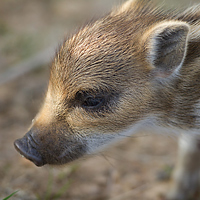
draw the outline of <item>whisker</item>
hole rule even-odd
[[[109,156],[104,155],[103,153],[99,153],[100,155],[101,156],[114,168],[116,169],[116,166],[112,164],[110,160],[108,158]],[[110,158],[115,159],[111,157],[110,157]]]

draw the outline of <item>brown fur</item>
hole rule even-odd
[[[198,91],[199,84],[192,79],[195,70],[199,74],[198,70],[193,67],[195,58],[200,54],[194,50],[198,48],[199,41],[189,42],[186,59],[181,70],[181,76],[175,80],[169,83],[161,83],[157,80],[152,72],[152,66],[150,66],[146,58],[147,47],[141,40],[141,36],[147,32],[154,26],[162,21],[176,20],[181,18],[191,24],[192,16],[186,18],[162,12],[151,7],[150,4],[140,7],[141,1],[138,6],[130,7],[124,12],[106,16],[106,17],[86,26],[75,35],[63,44],[55,59],[55,62],[51,69],[50,85],[53,99],[51,107],[57,106],[53,112],[53,116],[58,115],[66,115],[64,120],[69,121],[70,125],[88,129],[90,127],[103,126],[109,124],[108,131],[116,131],[128,126],[154,110],[155,114],[162,112],[162,118],[167,116],[169,124],[171,119],[177,121],[175,125],[182,126],[194,127],[195,118],[192,105],[194,105],[200,97]],[[95,91],[100,90],[113,91],[121,97],[118,98],[120,106],[115,107],[113,112],[104,113],[103,117],[100,117],[94,113],[88,113],[80,108],[75,108],[71,109],[72,105],[67,102],[74,102],[75,94],[81,90],[91,90]],[[185,116],[185,109],[189,110]],[[185,101],[184,98],[189,98],[189,101]],[[199,75],[195,73],[198,81]],[[157,87],[157,91],[153,91],[155,87]],[[130,98],[133,94],[134,98]]]
[[[78,158],[89,151],[89,144],[93,138],[97,147],[109,142],[114,136],[123,132],[130,127],[147,119],[156,118],[155,126],[183,130],[195,130],[200,128],[199,117],[196,107],[200,99],[200,70],[198,69],[200,61],[200,39],[199,35],[200,21],[200,6],[196,9],[189,9],[182,13],[165,12],[154,7],[150,1],[144,0],[140,1],[130,1],[113,11],[107,16],[85,26],[77,33],[63,43],[52,64],[48,90],[44,103],[32,126],[30,134],[34,135],[34,140],[39,144],[38,151],[45,163],[54,164],[62,164]],[[102,106],[97,108],[88,106],[88,99],[94,104],[98,101],[104,101]]]
[[[196,66],[199,54],[199,39],[188,39],[187,54],[179,76],[173,79],[163,78],[152,64],[149,62],[148,57],[150,38],[154,28],[163,22],[178,21],[183,21],[188,23],[197,27],[199,22],[198,16],[198,11],[192,14],[190,10],[183,15],[170,12],[165,12],[154,8],[151,4],[144,0],[127,3],[124,7],[117,9],[107,16],[92,23],[87,25],[76,34],[63,43],[55,58],[55,62],[52,65],[48,91],[44,104],[33,125],[39,129],[44,126],[49,128],[52,123],[56,124],[58,130],[67,125],[70,129],[65,131],[67,135],[69,130],[74,134],[88,134],[93,132],[106,133],[120,132],[142,119],[151,115],[159,116],[159,124],[163,126],[176,126],[182,128],[197,128],[196,119],[200,116],[195,116],[194,110],[194,106],[200,98],[200,93],[198,93],[200,72]],[[98,93],[102,93],[109,96],[110,100],[106,108],[97,112],[84,109],[77,103],[76,94],[80,91],[90,91],[94,96]],[[164,72],[164,76],[169,76],[170,72]],[[55,133],[53,137],[57,137]]]

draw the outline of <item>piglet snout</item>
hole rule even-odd
[[[45,160],[42,157],[39,151],[39,145],[35,139],[34,138],[31,131],[29,131],[23,138],[19,139],[17,139],[14,143],[14,145],[17,151],[23,156],[31,161],[37,166],[42,166],[46,164]]]

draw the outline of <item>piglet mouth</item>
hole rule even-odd
[[[23,138],[19,139],[17,139],[14,143],[15,149],[24,157],[31,161],[37,166],[42,166],[46,164],[47,164],[45,160],[42,157],[38,149],[38,145],[37,143],[32,136],[30,132],[28,132]]]
[[[46,164],[53,165],[60,165],[68,163],[77,159],[81,157],[86,154],[87,150],[87,146],[85,141],[82,138],[81,140],[75,136],[69,134],[68,137],[62,137],[64,136],[60,134],[56,134],[57,138],[55,138],[53,132],[51,132],[43,130],[43,137],[39,136],[39,131],[35,128],[31,128],[26,134],[25,136],[21,138],[16,140],[14,143],[15,149],[24,157],[32,162],[37,166],[42,166]]]

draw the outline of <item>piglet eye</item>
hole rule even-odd
[[[98,108],[103,104],[105,100],[104,96],[103,96],[99,94],[91,94],[91,92],[79,91],[78,93],[77,91],[76,98],[77,102],[79,102],[79,106],[80,105],[85,108],[89,108],[91,109]]]
[[[85,107],[89,107],[94,108],[99,106],[103,103],[104,99],[100,97],[86,97],[86,98],[83,103],[82,105]]]

